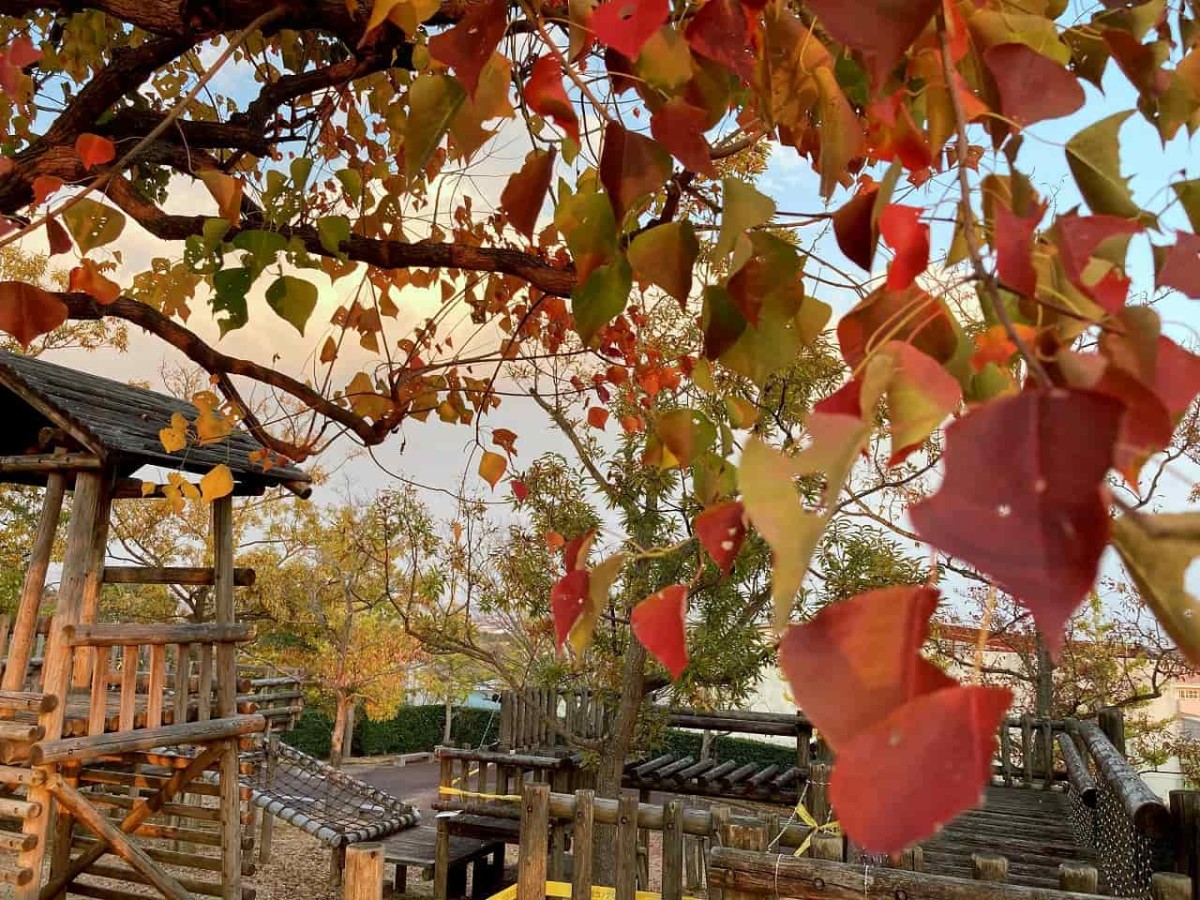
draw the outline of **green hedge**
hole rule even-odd
[[[356,723],[352,750],[354,756],[378,756],[430,751],[442,741],[444,722],[444,707],[440,705],[403,706],[392,719],[377,722],[361,717]],[[328,758],[331,749],[332,717],[318,710],[306,709],[295,729],[283,735],[282,740],[303,752],[321,759]],[[497,740],[499,713],[471,708],[457,708],[453,714],[452,739],[455,743],[474,746]]]

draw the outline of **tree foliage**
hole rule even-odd
[[[229,3],[0,0],[0,246],[41,231],[51,252],[75,257],[65,291],[19,277],[0,281],[0,328],[25,344],[71,320],[124,320],[157,335],[215,377],[196,423],[162,423],[169,442],[216,439],[240,419],[271,451],[258,462],[308,458],[343,433],[371,446],[432,417],[473,428],[482,480],[531,498],[530,482],[513,476],[515,434],[492,424],[513,373],[524,373],[560,428],[565,398],[586,399],[588,427],[628,434],[621,465],[638,490],[624,493],[583,463],[628,532],[618,560],[590,558],[587,522],[568,532],[544,599],[556,642],[583,654],[608,607],[633,626],[621,683],[641,695],[647,649],[687,680],[691,626],[710,573],[764,547],[742,535],[745,522],[772,551],[772,616],[787,667],[821,621],[840,622],[858,655],[913,669],[933,587],[896,586],[843,599],[805,626],[790,623],[828,529],[871,497],[910,511],[911,539],[932,547],[935,575],[951,565],[996,584],[1031,611],[1052,650],[1114,543],[1142,594],[1186,652],[1200,660],[1184,573],[1198,549],[1195,517],[1146,512],[1163,456],[1171,458],[1200,383],[1200,360],[1164,332],[1156,291],[1200,297],[1200,192],[1164,168],[1160,183],[1135,193],[1122,166],[1122,140],[1134,115],[1170,142],[1200,125],[1196,18],[1189,4],[1157,0],[1097,7],[1002,0],[722,0],[577,3],[233,0]],[[896,850],[975,799],[1005,692],[931,677],[881,701],[883,724],[844,732],[833,797],[853,836],[872,850]],[[214,320],[220,332],[285,326],[313,339],[312,371],[299,377],[268,361],[232,358],[194,331],[193,317]],[[1028,128],[1095,107],[1106,114],[1071,135],[1059,152],[1083,205],[1061,208],[1034,179]],[[769,148],[810,165],[824,209],[785,211],[755,183]],[[892,817],[868,786],[955,763],[960,767]],[[131,275],[112,267],[130,221],[164,242],[163,255]],[[847,686],[822,679],[793,685],[802,706],[834,709]],[[498,198],[470,186],[512,137],[520,151],[503,165]],[[314,319],[323,280],[357,279],[327,323]],[[788,374],[833,359],[828,388],[792,393]],[[666,526],[666,504],[684,484],[683,518],[708,556]],[[879,278],[851,275],[804,234],[830,229],[845,259]],[[284,401],[281,417],[263,417],[243,397],[257,383]],[[1136,98],[1136,109],[1113,110],[1089,91],[1118,81]],[[898,597],[922,602],[904,630],[879,627]],[[1132,293],[1138,253],[1154,262],[1154,290]],[[944,475],[928,497],[910,490],[944,455]],[[477,327],[466,347],[451,322],[461,309]],[[830,331],[831,305],[849,290],[856,301]],[[212,198],[206,213],[176,202],[188,189]],[[412,316],[402,299],[433,298],[433,312]],[[679,328],[657,327],[669,306],[684,311]],[[617,746],[627,746],[634,719],[619,716]],[[933,739],[953,734],[960,756]]]

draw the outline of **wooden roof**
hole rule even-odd
[[[296,466],[280,466],[264,471],[262,466],[251,461],[249,454],[263,447],[252,435],[239,428],[226,438],[208,445],[191,445],[174,455],[163,448],[159,434],[177,411],[193,422],[199,414],[194,404],[167,395],[34,358],[0,351],[0,385],[12,393],[0,392],[0,413],[6,423],[4,441],[6,452],[24,452],[33,442],[32,436],[48,422],[61,429],[108,464],[131,471],[145,464],[203,474],[222,462],[230,468],[238,481],[262,485],[309,482],[309,476]]]

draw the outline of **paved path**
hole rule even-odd
[[[422,822],[432,822],[434,815],[433,804],[437,798],[439,766],[435,761],[399,766],[370,767],[365,765],[354,765],[344,769],[347,773],[419,808],[421,812]]]

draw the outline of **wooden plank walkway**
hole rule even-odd
[[[972,877],[972,853],[983,853],[1004,856],[1009,860],[1009,883],[1030,887],[1057,889],[1059,885],[1059,867],[1061,863],[1098,864],[1090,848],[1078,846],[1070,825],[1069,802],[1064,793],[1030,788],[991,786],[986,790],[984,806],[961,815],[932,838],[922,843],[926,872],[968,879]]]

